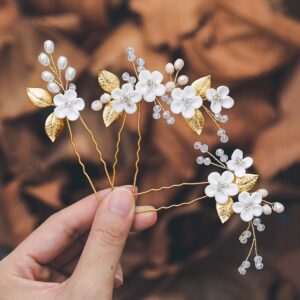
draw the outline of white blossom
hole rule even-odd
[[[136,90],[143,95],[143,99],[147,102],[153,102],[157,96],[162,96],[165,92],[165,86],[161,83],[163,79],[163,75],[158,71],[155,71],[151,73],[149,70],[144,70],[139,73],[138,80],[139,78],[139,80],[136,85]]]
[[[234,100],[229,96],[228,97],[229,92],[229,88],[225,86],[219,86],[216,90],[212,88],[209,88],[206,92],[206,96],[207,100],[211,102],[210,109],[216,114],[220,114],[222,107],[227,109],[231,108],[234,104]]]
[[[225,204],[228,200],[230,196],[234,196],[238,194],[239,190],[238,186],[234,183],[233,184],[234,179],[234,175],[231,171],[225,171],[221,174],[220,174],[216,172],[212,172],[208,177],[208,181],[209,185],[205,188],[205,194],[209,197],[215,197],[216,202],[220,204]]]
[[[137,106],[136,103],[140,101],[142,97],[141,93],[139,91],[135,90],[134,89],[133,85],[129,83],[125,83],[127,84],[122,85],[122,88],[117,88],[112,91],[111,96],[113,100],[111,101],[112,105],[112,107],[116,112],[120,113],[124,111],[129,114],[133,114],[137,110]]]
[[[63,94],[58,94],[54,96],[53,100],[56,107],[54,110],[56,117],[62,119],[66,118],[71,121],[74,121],[78,119],[80,115],[79,111],[83,110],[85,106],[84,100],[82,98],[78,98],[75,90],[69,89]]]
[[[234,172],[234,173],[237,177],[241,177],[245,175],[246,173],[246,169],[252,166],[253,162],[253,160],[251,157],[247,157],[243,158],[243,152],[239,149],[235,149],[231,156],[231,160],[227,161],[227,163],[226,163],[229,170]]]
[[[232,207],[233,211],[236,213],[240,214],[241,219],[246,222],[248,222],[252,220],[254,216],[257,217],[261,216],[263,210],[261,205],[262,199],[261,193],[255,192],[251,194],[248,192],[243,191],[239,194],[238,199],[239,201],[234,203]]]
[[[173,100],[170,107],[172,112],[176,114],[182,113],[183,117],[189,119],[187,118],[192,118],[195,114],[196,109],[201,107],[203,102],[201,97],[196,95],[195,89],[194,88],[190,86],[186,86],[184,89],[176,88],[172,91],[171,95],[173,99]]]

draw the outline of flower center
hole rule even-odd
[[[64,105],[66,109],[67,108],[71,108],[72,106],[72,101],[71,100],[67,100]]]
[[[152,90],[155,86],[156,85],[155,81],[151,80],[148,80],[147,82],[147,86],[149,90]]]
[[[190,106],[192,103],[192,99],[190,98],[183,98],[183,102],[185,106]]]
[[[131,99],[127,96],[123,96],[123,98],[121,100],[122,103],[129,105],[131,105]]]
[[[217,94],[216,93],[213,97],[213,99],[216,103],[217,102],[221,103],[221,99],[219,95]]]
[[[217,189],[220,193],[221,192],[226,188],[228,188],[228,184],[223,182],[219,182],[218,185]]]
[[[243,166],[243,159],[241,158],[236,158],[236,164],[240,166]]]

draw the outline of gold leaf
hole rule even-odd
[[[207,97],[206,96],[206,92],[211,86],[211,75],[207,75],[209,76],[202,77],[196,80],[192,83],[192,85],[195,89],[196,91],[196,95],[200,95],[203,98]]]
[[[36,106],[41,107],[48,107],[53,105],[53,102],[52,97],[49,92],[43,89],[39,88],[28,88],[26,89],[29,100]]]
[[[232,207],[233,203],[234,203],[232,198],[230,196],[228,200],[225,204],[222,204],[216,203],[216,209],[219,217],[222,223],[224,223],[228,220],[229,220],[233,213],[233,211]]]
[[[185,119],[190,128],[194,131],[199,135],[201,134],[204,124],[204,118],[200,110],[196,109],[198,110],[195,110],[195,114],[193,118],[187,119]]]
[[[54,142],[61,132],[64,126],[64,119],[60,119],[56,117],[54,113],[51,113],[47,118],[45,122],[45,130],[47,135],[50,139],[53,143]]]
[[[247,174],[242,177],[236,177],[235,182],[239,187],[240,191],[250,191],[255,185],[258,179],[259,175],[255,174]]]
[[[108,127],[114,122],[118,119],[119,119],[122,114],[123,113],[119,113],[114,110],[113,111],[112,105],[111,103],[107,103],[103,111],[103,118],[105,126]]]
[[[105,70],[101,70],[98,75],[98,81],[102,89],[106,92],[111,93],[115,88],[119,88],[120,86],[120,82],[117,76],[114,74],[110,72]]]

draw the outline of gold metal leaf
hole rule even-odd
[[[120,82],[117,76],[114,74],[110,72],[105,70],[101,70],[98,75],[98,81],[102,89],[106,92],[111,93],[115,88],[119,88],[120,86]]]
[[[236,177],[235,182],[238,186],[241,192],[242,191],[250,191],[255,185],[258,179],[259,175],[255,174],[247,174],[242,177]]]
[[[48,107],[53,105],[53,102],[52,97],[48,91],[41,88],[27,88],[27,94],[29,99],[35,106],[42,107]]]
[[[204,124],[204,118],[200,110],[196,109],[198,110],[195,110],[195,114],[193,118],[187,119],[185,119],[190,128],[199,135],[201,134]]]
[[[61,132],[64,126],[64,119],[60,119],[56,117],[54,113],[51,113],[47,118],[45,122],[45,130],[47,135],[50,139],[53,143],[54,142]]]
[[[232,207],[233,203],[234,203],[232,198],[230,196],[228,200],[225,204],[222,204],[216,203],[216,209],[219,217],[222,223],[224,223],[228,220],[229,220],[232,215],[233,215],[233,211]]]
[[[108,127],[114,122],[119,119],[122,114],[123,113],[119,113],[114,110],[113,111],[112,105],[111,103],[107,103],[103,111],[103,118],[105,126]]]
[[[200,95],[203,99],[204,98],[206,97],[206,92],[211,86],[211,75],[207,75],[209,76],[202,77],[193,82],[192,85],[195,89],[196,91],[196,95]]]

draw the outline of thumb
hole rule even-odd
[[[79,293],[84,293],[85,298],[90,299],[99,299],[99,295],[104,299],[109,298],[112,293],[115,275],[120,258],[133,221],[135,201],[132,193],[127,189],[121,187],[116,188],[105,197],[97,210],[89,236],[79,261],[71,279],[76,286],[75,290]]]

